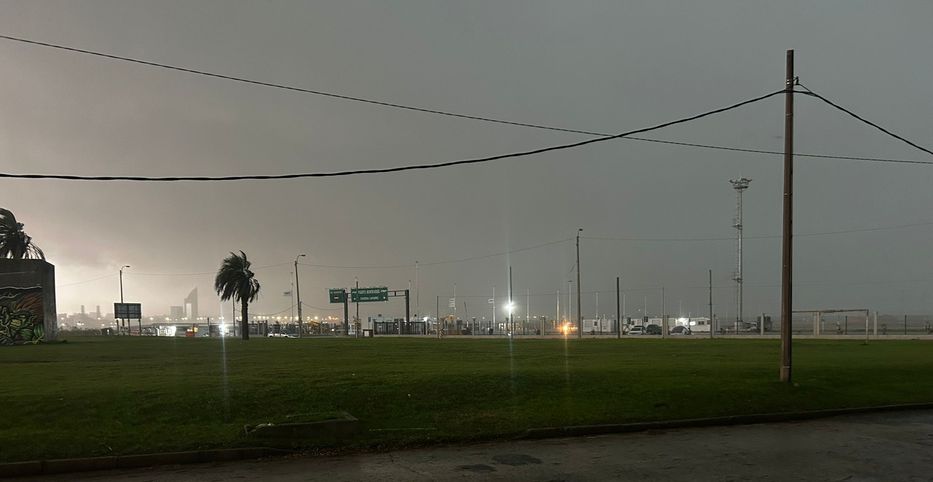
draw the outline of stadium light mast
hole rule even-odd
[[[743,321],[743,193],[749,186],[751,179],[742,177],[729,180],[736,192],[736,214],[734,219],[733,226],[736,230],[736,268],[733,278],[736,283],[736,315],[735,330],[737,334],[739,330],[739,326]]]

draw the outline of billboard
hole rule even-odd
[[[114,317],[117,319],[142,319],[141,310],[141,303],[114,303]]]

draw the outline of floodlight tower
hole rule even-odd
[[[736,283],[736,318],[735,329],[737,334],[740,325],[743,321],[743,193],[749,186],[751,179],[742,177],[741,178],[731,179],[730,182],[736,192],[736,214],[733,225],[736,230],[736,268],[733,278]]]

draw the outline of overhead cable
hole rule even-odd
[[[459,263],[502,256],[568,242],[572,238],[560,239],[562,240],[553,241],[507,251],[483,255],[430,262],[419,262],[418,265],[420,267]],[[332,265],[303,263],[299,263],[300,266],[335,269],[413,269],[415,264],[383,265]]]
[[[317,90],[223,74],[134,58],[63,45],[0,34],[0,39],[56,49],[149,66],[243,83],[309,94],[418,112],[494,123],[549,130],[592,135],[601,135],[597,133],[578,130],[498,119],[488,117],[463,114],[435,109],[425,108],[378,100]]]
[[[63,45],[0,34],[0,39],[121,61],[249,84],[381,106],[464,119],[529,128],[602,137],[607,137],[611,134],[588,130],[568,128],[459,113],[437,109],[426,108],[373,99],[299,87],[278,83],[262,81],[190,68]],[[783,151],[736,147],[630,136],[626,136],[626,139],[655,143],[737,152],[774,155],[784,155]],[[916,164],[931,164],[931,162],[903,159],[882,158],[804,153],[794,153],[795,156],[801,157],[891,163]],[[809,92],[796,92],[818,97],[837,108],[867,123],[867,121],[819,96],[799,83],[798,84]],[[922,150],[929,151],[875,125],[870,124]]]
[[[216,271],[193,272],[183,273],[156,273],[134,272],[128,271],[123,275],[128,276],[199,276],[216,275]],[[257,266],[252,266],[251,269],[258,270],[293,264],[290,262],[282,262],[274,264]]]
[[[798,83],[807,92],[800,92],[821,100],[829,105],[870,126],[917,149],[927,153],[933,156],[933,151],[917,144],[875,123],[870,121],[859,115],[831,101],[825,97],[815,92],[803,85]]]
[[[726,237],[638,237],[615,237],[581,236],[581,239],[609,241],[638,242],[695,242],[718,241],[736,241],[736,236]],[[855,233],[866,232],[871,232],[927,226],[933,225],[933,221],[897,225],[881,226],[831,231],[795,233],[794,237],[813,237]],[[743,239],[770,239],[781,238],[783,235],[746,235]]]
[[[478,158],[423,164],[383,168],[362,169],[328,172],[282,174],[274,175],[197,176],[177,176],[161,177],[139,176],[95,176],[52,174],[24,174],[0,173],[0,178],[41,179],[50,179],[92,181],[130,181],[147,182],[218,181],[265,180],[306,178],[339,177],[367,174],[380,174],[416,170],[425,170],[472,164],[487,163],[505,159],[525,157],[551,152],[571,149],[597,143],[604,142],[689,122],[735,109],[785,93],[784,89],[691,116],[655,125],[624,132],[615,135],[527,150]]]
[[[110,274],[97,277],[80,281],[72,282],[61,284],[56,284],[56,288],[60,288],[88,283],[105,279],[118,276],[117,272],[112,274]]]

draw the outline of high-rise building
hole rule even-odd
[[[187,315],[190,320],[197,320],[198,316],[198,298],[197,287],[195,287],[184,300],[185,305],[184,306]]]

